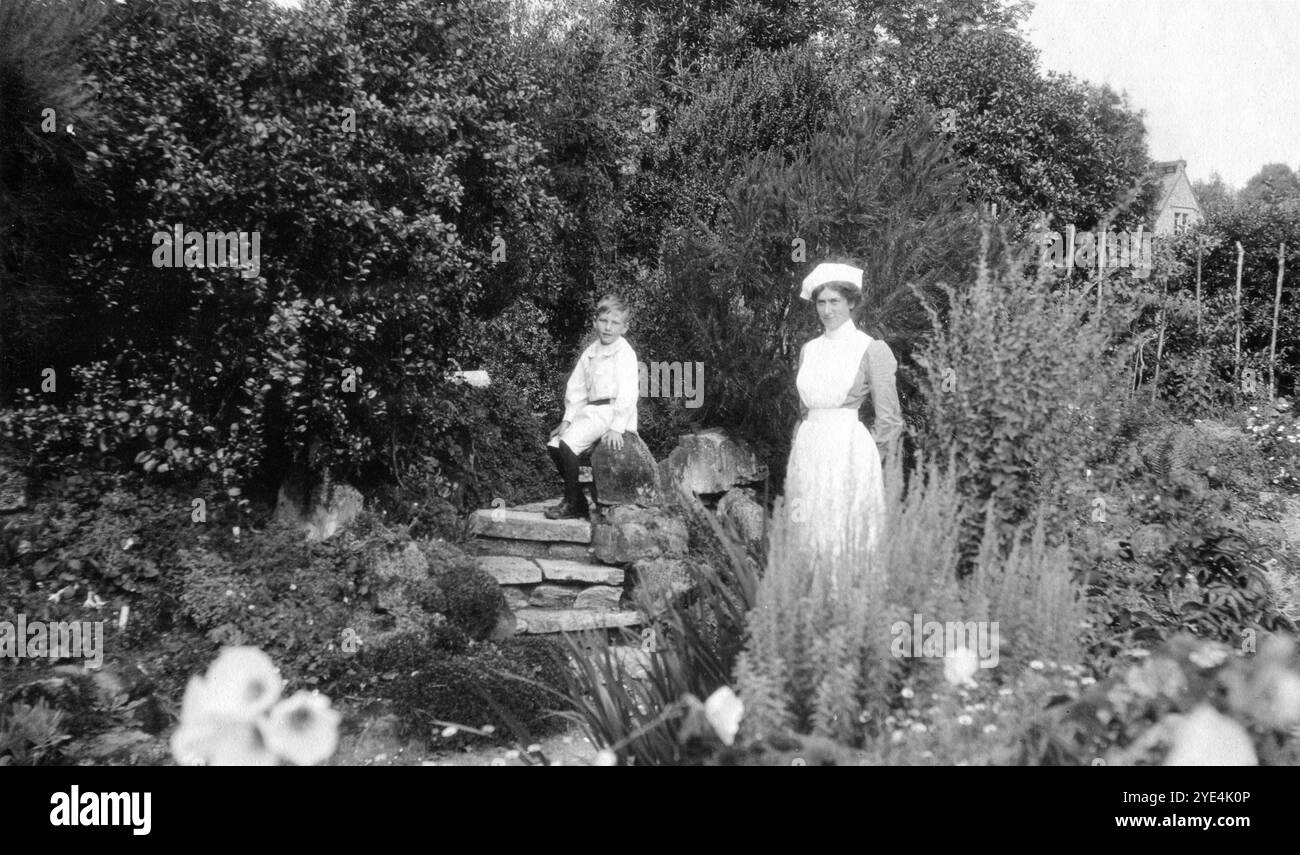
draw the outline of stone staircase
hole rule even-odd
[[[518,634],[542,634],[635,626],[645,622],[645,616],[629,606],[625,591],[625,569],[598,561],[592,548],[592,523],[581,519],[549,520],[542,513],[559,499],[508,508],[500,507],[476,511],[471,515],[472,548],[479,566],[498,581],[516,618]]]

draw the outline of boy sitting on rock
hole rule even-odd
[[[611,295],[603,298],[597,305],[593,325],[598,338],[580,356],[566,386],[564,418],[551,433],[547,449],[564,482],[564,497],[558,506],[545,510],[545,517],[552,519],[587,517],[590,509],[579,485],[579,457],[601,440],[612,450],[622,449],[624,431],[636,431],[639,388],[638,362],[633,347],[623,338],[631,313],[619,297]]]

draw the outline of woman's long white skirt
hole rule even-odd
[[[791,524],[787,530],[794,541],[811,552],[816,566],[831,572],[831,579],[853,578],[869,569],[865,564],[874,551],[886,521],[881,460],[875,442],[854,409],[842,408],[809,410],[807,418],[798,426],[788,463],[785,487],[785,511]]]

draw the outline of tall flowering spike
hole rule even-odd
[[[963,685],[972,681],[978,670],[979,664],[978,654],[968,648],[961,646],[945,653],[943,665],[945,680],[953,685]]]
[[[744,706],[742,701],[729,687],[723,686],[710,695],[705,702],[705,714],[709,722],[725,745],[732,746],[744,714]]]
[[[338,728],[342,715],[331,708],[329,699],[318,693],[300,691],[273,707],[262,726],[262,731],[271,750],[283,758],[297,765],[314,765],[324,762],[334,753],[338,742]]]
[[[1174,727],[1173,745],[1165,760],[1166,766],[1250,766],[1259,765],[1250,736],[1239,723],[1221,714],[1208,704],[1201,704]]]
[[[210,714],[237,720],[251,720],[272,707],[279,698],[283,687],[282,679],[270,658],[254,646],[224,648],[209,669],[205,679],[197,683],[193,677],[186,692],[182,714],[183,719],[187,711]]]

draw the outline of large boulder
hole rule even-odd
[[[684,555],[687,549],[688,533],[685,521],[678,515],[666,510],[639,508],[628,504],[608,508],[599,520],[592,522],[592,546],[597,558],[608,564],[621,564],[668,555]]]
[[[736,486],[761,482],[768,478],[769,470],[747,443],[727,436],[721,429],[712,429],[697,433],[681,435],[677,446],[660,465],[662,483],[666,490],[681,489],[696,494],[723,493]]]
[[[316,542],[328,539],[351,524],[358,517],[364,506],[363,496],[357,489],[345,483],[323,484],[308,493],[304,486],[306,478],[296,471],[291,477],[285,479],[280,488],[274,515],[276,520],[300,528],[308,541]]]
[[[597,444],[591,455],[591,470],[596,489],[598,502],[603,505],[631,505],[653,506],[661,503],[662,497],[659,471],[653,456],[644,442],[636,433],[625,432],[623,446],[618,450],[611,450],[603,441]]]

